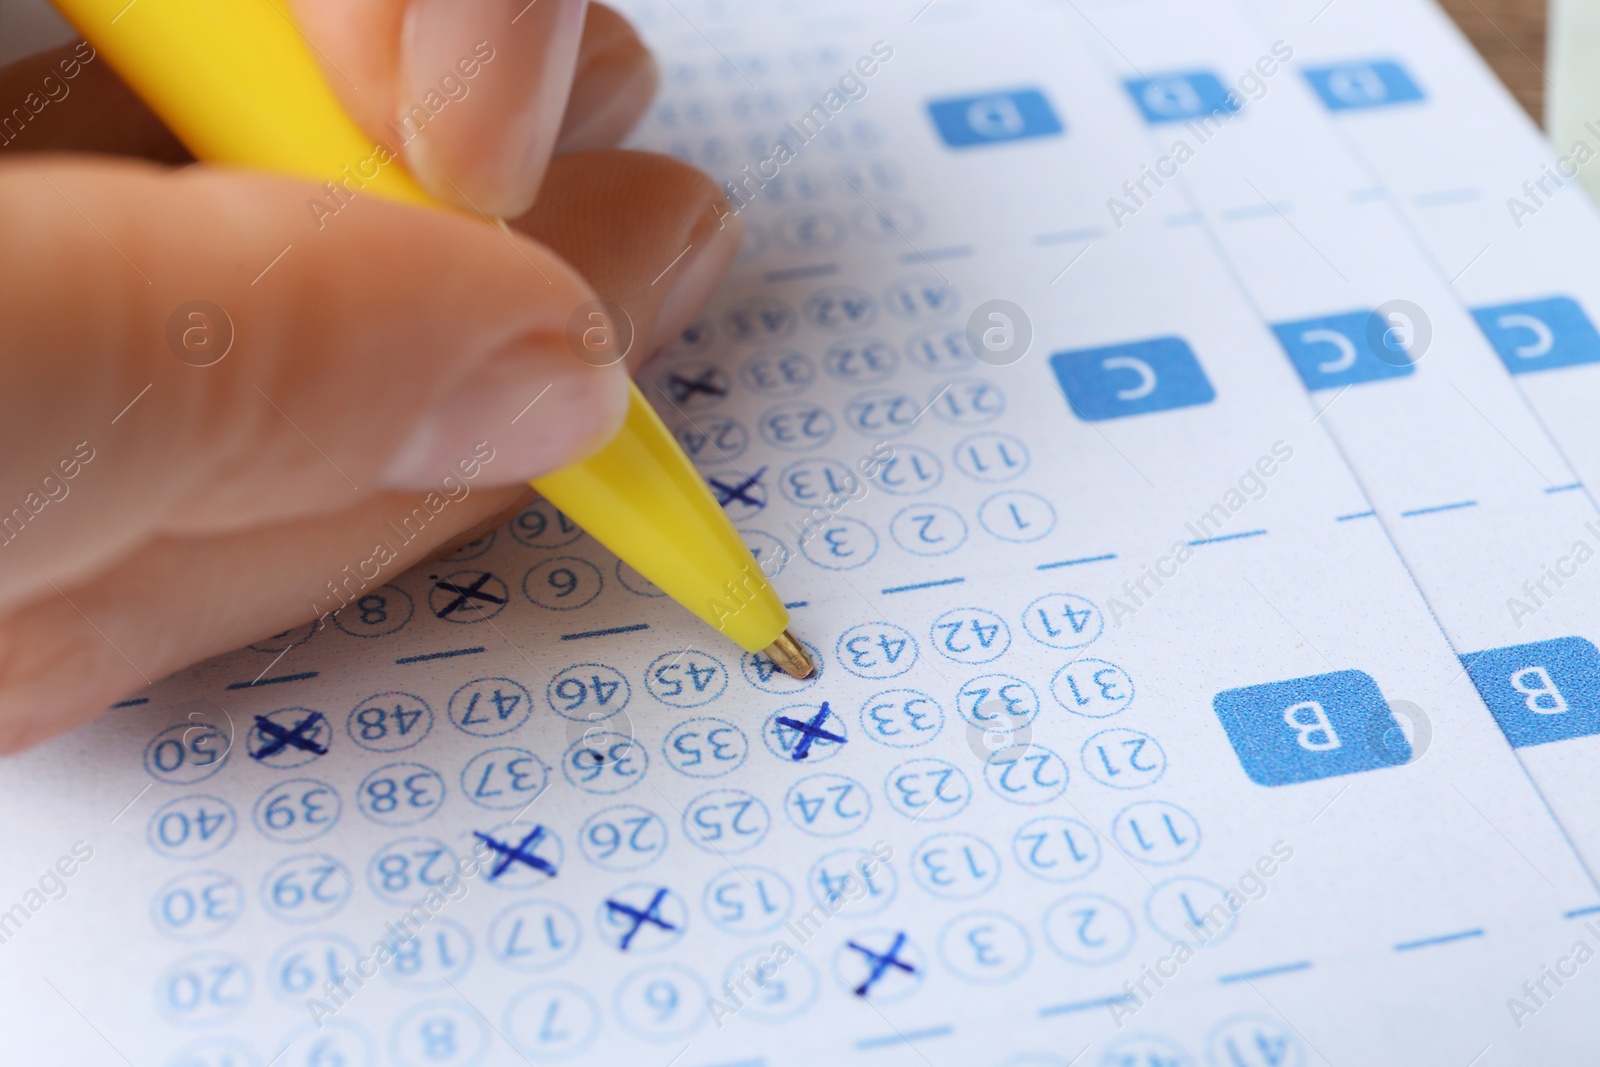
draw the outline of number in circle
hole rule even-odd
[[[748,741],[742,730],[725,720],[707,717],[690,719],[680,723],[669,732],[663,742],[663,753],[669,765],[679,772],[691,777],[704,778],[718,777],[742,766],[748,751]]]
[[[767,945],[745,951],[730,964],[724,982],[726,988],[749,991],[749,995],[739,1000],[736,1010],[743,1016],[765,1023],[781,1023],[801,1016],[817,998],[821,982],[814,965],[803,956],[780,955]]]
[[[1050,647],[1067,650],[1079,648],[1092,642],[1102,633],[1104,620],[1099,608],[1090,601],[1073,594],[1048,594],[1033,601],[1023,612],[1024,629],[1037,641]]]
[[[244,890],[232,876],[215,871],[199,871],[181,875],[169,881],[158,890],[152,905],[152,919],[158,930],[166,936],[183,941],[199,941],[220,935],[231,928],[242,912],[244,903]]]
[[[522,588],[529,600],[537,606],[553,610],[569,610],[587,605],[599,596],[603,585],[601,573],[595,565],[585,560],[574,557],[556,557],[537,564],[528,571],[523,580]]]
[[[598,722],[610,717],[626,707],[631,695],[631,688],[625,676],[615,668],[600,663],[582,663],[565,668],[553,676],[547,687],[547,702],[558,715],[578,722]]]
[[[520,683],[505,677],[481,678],[462,686],[453,693],[448,703],[448,714],[451,721],[458,729],[475,736],[490,737],[502,735],[519,727],[531,713],[532,703],[530,694]]]
[[[1071,713],[1094,718],[1109,717],[1125,709],[1134,697],[1133,683],[1127,673],[1116,665],[1100,659],[1078,659],[1062,667],[1052,679],[1051,690],[1056,700]]]
[[[694,799],[684,808],[683,825],[685,835],[692,844],[714,854],[726,855],[748,851],[761,843],[770,828],[771,817],[766,805],[758,798],[744,790],[727,789],[709,792]]]
[[[937,487],[942,482],[943,464],[934,453],[920,446],[900,444],[895,446],[894,455],[883,462],[872,479],[875,485],[892,495],[905,496],[917,495]]]
[[[770,715],[763,730],[763,737],[770,751],[780,759],[791,762],[819,763],[837,754],[849,740],[844,721],[832,708],[827,700],[818,705],[798,704],[782,708]]]
[[[179,960],[162,972],[156,981],[156,1004],[162,1015],[174,1023],[191,1026],[205,1026],[219,1024],[236,1016],[248,1002],[253,991],[252,975],[244,962],[231,954],[222,952],[203,952]]]
[[[283,843],[308,841],[327,833],[338,822],[343,803],[332,785],[314,779],[298,778],[278,783],[263,790],[254,807],[253,818],[257,828],[266,838]]]
[[[740,866],[727,868],[714,876],[707,884],[703,900],[703,908],[714,924],[730,933],[738,935],[751,935],[765,933],[778,928],[787,918],[793,906],[793,892],[787,881],[778,873],[760,866]]]
[[[1014,745],[989,758],[984,765],[984,777],[989,786],[1002,800],[1022,805],[1035,805],[1049,802],[1065,792],[1069,777],[1066,763],[1053,751],[1041,744]]]
[[[184,860],[201,858],[217,852],[230,841],[237,827],[237,817],[231,805],[215,796],[194,795],[174,799],[161,806],[152,816],[148,827],[147,836],[151,847],[168,858]]]
[[[379,768],[369,773],[358,786],[357,797],[359,809],[372,821],[388,826],[405,826],[422,822],[437,812],[444,799],[445,788],[442,776],[432,768],[416,763],[396,763]]]
[[[1037,692],[1026,681],[1011,675],[999,673],[980,676],[964,684],[957,697],[959,713],[970,723],[982,730],[1001,724],[1015,729],[1030,724],[1040,712],[1040,702]]]
[[[894,870],[885,864],[881,856],[865,849],[847,848],[827,853],[812,865],[807,880],[812,898],[831,913],[859,917],[875,914],[885,909],[894,898],[898,883]]]
[[[384,966],[385,975],[397,985],[410,990],[428,990],[445,986],[466,972],[471,963],[473,948],[471,937],[459,923],[447,918],[436,918],[426,926],[404,937],[390,937],[386,942],[391,954]]]
[[[661,964],[641,970],[626,978],[618,988],[615,999],[618,1015],[625,1028],[649,1039],[660,1040],[678,1039],[694,1031],[705,1021],[709,996],[705,986],[693,972],[677,964]]]
[[[816,372],[813,362],[802,353],[790,350],[769,350],[756,353],[747,359],[740,368],[740,379],[747,388],[761,396],[772,398],[783,398],[799,394],[814,380]]]
[[[840,381],[861,385],[878,384],[893,376],[899,360],[899,354],[893,347],[876,338],[856,338],[835,342],[828,347],[824,357],[824,367],[830,376]]]
[[[356,744],[373,751],[390,752],[409,748],[421,741],[431,732],[435,714],[421,697],[401,692],[384,692],[368,697],[351,710],[347,720],[347,733]]]
[[[992,612],[977,608],[956,608],[942,614],[931,624],[931,644],[942,655],[957,662],[972,664],[989,662],[1002,656],[1010,646],[1010,631],[1003,618]]]
[[[516,891],[541,886],[559,873],[564,862],[564,847],[559,836],[540,823],[513,822],[485,831],[474,830],[471,835],[475,857],[489,884],[497,888]]]
[[[335,613],[332,618],[339,629],[352,636],[367,638],[383,637],[399,631],[410,621],[414,613],[414,602],[408,593],[396,586],[387,584],[362,595]]]
[[[691,648],[659,655],[647,668],[645,674],[646,690],[658,700],[673,707],[692,708],[711,702],[720,696],[726,687],[728,679],[726,668],[719,660],[697,649]]]
[[[1134,922],[1125,909],[1113,900],[1097,894],[1077,893],[1062,897],[1046,910],[1043,923],[1046,940],[1057,953],[1070,962],[1093,965],[1109,963],[1121,957],[1131,946],[1135,937]]]
[[[662,855],[667,845],[667,828],[661,818],[649,810],[633,805],[620,805],[594,814],[585,821],[579,832],[580,849],[588,861],[602,869],[621,872],[637,870],[649,865]]]
[[[784,672],[765,652],[745,653],[741,659],[742,674],[752,686],[765,692],[782,695],[794,694],[817,684],[825,672],[825,663],[818,650],[807,642],[801,642],[815,666],[814,674],[804,679],[795,679]]]
[[[147,771],[158,780],[172,784],[192,784],[209,777],[221,769],[230,752],[229,732],[214,724],[196,721],[171,725],[160,732],[145,746],[144,761]]]
[[[475,1010],[459,1001],[431,1001],[416,1006],[398,1019],[391,1034],[390,1045],[397,1067],[468,1067],[479,1062],[490,1046],[490,1035],[487,1023]]]
[[[824,837],[839,836],[856,830],[867,822],[871,813],[871,799],[865,788],[852,779],[842,775],[823,773],[809,776],[792,785],[785,796],[785,811],[796,827],[808,834]]]
[[[948,833],[931,836],[916,847],[911,858],[912,872],[917,881],[929,892],[937,896],[954,899],[969,899],[983,894],[995,885],[1000,875],[1000,861],[993,848],[982,838],[968,833]]]
[[[367,869],[368,884],[378,896],[396,903],[410,904],[421,899],[430,892],[442,892],[459,883],[459,865],[454,851],[438,839],[423,837],[408,837],[389,843],[378,850],[370,860]]]
[[[549,770],[543,761],[532,752],[522,748],[506,746],[489,749],[472,758],[461,772],[461,786],[463,795],[474,804],[492,810],[522,810],[548,787]]]
[[[1124,789],[1141,789],[1158,781],[1166,769],[1166,754],[1155,739],[1140,731],[1122,728],[1114,728],[1092,735],[1083,746],[1081,758],[1086,771],[1099,782],[1113,788]]]
[[[979,984],[996,984],[1006,982],[1025,969],[1031,957],[1032,949],[1027,932],[1016,920],[1001,912],[979,911],[964,914],[951,921],[941,933],[938,945],[940,955],[952,972],[967,981]]]
[[[867,679],[881,680],[907,673],[918,660],[918,646],[911,634],[900,627],[886,622],[872,622],[855,626],[844,632],[837,643],[836,654],[841,664],[851,673]]]
[[[909,761],[898,766],[889,773],[885,781],[885,789],[891,808],[914,821],[941,821],[954,816],[964,810],[971,798],[971,784],[964,772],[954,765],[942,759],[924,758]]]
[[[866,701],[861,708],[861,721],[864,732],[874,740],[891,747],[908,748],[926,744],[939,734],[944,722],[944,711],[933,698],[917,690],[905,689],[892,689],[877,694]]]
[[[339,936],[322,932],[315,932],[293,939],[277,951],[268,964],[267,977],[269,987],[275,996],[298,1006],[309,996],[320,996],[324,982],[338,983],[349,980],[345,976],[354,970],[362,956],[351,941]]]
[[[1087,876],[1099,865],[1102,851],[1099,835],[1089,826],[1081,821],[1059,816],[1045,816],[1031,820],[1018,829],[1012,839],[1013,851],[1020,866],[1029,874],[1048,882],[1072,882]]]
[[[581,940],[581,931],[577,918],[565,905],[549,900],[526,900],[513,905],[502,912],[492,921],[487,936],[488,949],[498,961],[514,969],[526,971],[543,971],[563,963],[575,953]]]
[[[506,1008],[505,1016],[509,1039],[520,1053],[543,1060],[567,1059],[588,1048],[600,1030],[601,1015],[598,1007],[588,993],[576,986],[557,982],[546,982],[529,986],[516,994]]]
[[[584,532],[570,519],[547,500],[541,499],[528,506],[510,522],[511,537],[529,548],[548,549],[563,547],[581,538]]]
[[[688,923],[688,909],[683,899],[669,888],[655,884],[635,883],[623,887],[603,897],[597,907],[596,918],[599,934],[602,940],[622,952],[638,955],[659,951],[676,943],[684,936]]]
[[[565,751],[562,764],[563,773],[570,783],[584,791],[599,794],[610,794],[624,791],[638,784],[648,771],[648,752],[629,735],[611,732],[588,733]]]
[[[273,866],[263,878],[261,889],[264,906],[269,913],[282,920],[294,923],[307,923],[319,921],[337,912],[349,898],[353,889],[353,881],[343,864],[320,853],[307,853],[290,857]]]

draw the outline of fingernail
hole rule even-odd
[[[420,180],[438,196],[491,215],[516,216],[530,207],[562,121],[581,36],[585,0],[411,0],[402,28],[395,135],[403,142],[407,163]]]
[[[588,58],[575,73],[574,85],[604,86],[604,91],[590,91],[571,98],[563,117],[561,129],[553,151],[558,154],[615,147],[634,127],[656,92],[660,80],[659,69],[652,55],[625,44]]]
[[[654,327],[644,349],[647,358],[669,343],[691,324],[722,281],[738,251],[742,233],[742,222],[736,214],[712,210],[691,234],[688,251],[656,284],[668,287],[658,310]]]
[[[453,382],[447,382],[390,462],[381,479],[386,487],[396,489],[436,489],[442,477],[463,474],[462,464],[477,459],[482,467],[482,484],[512,484],[546,474],[588,456],[616,432],[627,409],[626,377],[619,368],[590,368],[564,352],[554,353],[519,340],[487,358]]]

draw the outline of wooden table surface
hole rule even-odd
[[[1440,0],[1441,4],[1465,33],[1536,123],[1543,124],[1546,11],[1546,0]]]

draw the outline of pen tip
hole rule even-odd
[[[809,654],[799,640],[786,629],[765,651],[771,660],[786,674],[796,679],[804,679],[813,675],[815,666]]]

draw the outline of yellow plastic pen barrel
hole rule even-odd
[[[301,177],[318,183],[353,179],[360,190],[403,203],[449,209],[425,193],[387,146],[373,142],[344,111],[286,6],[277,0],[56,0],[56,5],[198,159]],[[534,481],[534,486],[575,522],[670,596],[749,652],[770,648],[781,666],[786,649],[793,649],[806,670],[805,654],[786,632],[788,613],[726,516],[638,388],[630,385],[630,408],[620,433],[591,458]]]

